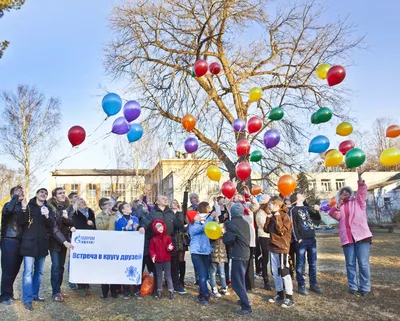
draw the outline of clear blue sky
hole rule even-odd
[[[121,91],[123,86],[106,77],[102,63],[104,46],[111,38],[107,17],[113,5],[121,1],[103,0],[89,1],[75,0],[65,1],[43,0],[28,0],[21,10],[8,13],[0,20],[0,39],[8,39],[11,43],[0,63],[0,90],[14,90],[18,84],[26,84],[35,85],[46,94],[58,97],[62,102],[63,120],[58,132],[62,139],[59,147],[54,152],[54,161],[68,154],[70,146],[66,138],[67,132],[70,127],[77,124],[84,126],[88,133],[92,132],[104,118],[100,103],[104,91],[101,86],[111,91]],[[356,92],[351,101],[351,116],[358,118],[360,128],[368,129],[375,118],[385,116],[398,116],[400,110],[398,101],[400,65],[398,57],[400,50],[400,35],[398,31],[398,12],[400,12],[400,0],[387,0],[383,2],[361,0],[329,0],[325,2],[329,8],[325,18],[330,20],[349,15],[349,20],[358,25],[360,35],[366,34],[366,44],[370,49],[355,52],[353,58],[356,65],[347,70],[346,86]],[[110,137],[107,141],[65,161],[61,167],[66,168],[103,168],[111,162],[108,150],[114,139]],[[112,121],[110,119],[95,136],[108,132]],[[13,163],[2,158],[1,162]],[[139,97],[127,97],[134,100]]]

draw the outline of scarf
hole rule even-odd
[[[85,209],[80,209],[81,213],[86,217],[87,220],[89,218],[89,214],[88,209],[90,208],[86,207]]]

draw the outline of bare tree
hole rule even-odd
[[[60,101],[52,96],[47,101],[44,94],[39,92],[35,87],[31,87],[24,85],[19,85],[16,93],[8,92],[2,92],[1,97],[5,107],[3,117],[4,124],[0,129],[0,140],[3,146],[3,151],[14,159],[22,166],[24,173],[24,186],[25,192],[29,197],[29,191],[30,183],[36,171],[40,168],[44,161],[50,154],[57,142],[55,136],[56,131],[61,119],[60,106]]]
[[[239,140],[247,137],[251,140],[253,148],[264,150],[264,159],[260,166],[261,173],[269,174],[281,170],[295,170],[307,164],[307,159],[297,156],[304,151],[304,140],[309,138],[308,128],[310,123],[309,116],[320,106],[331,106],[336,116],[341,116],[347,93],[343,86],[330,87],[314,76],[315,68],[322,62],[346,64],[353,48],[357,47],[362,39],[354,37],[354,28],[345,21],[322,23],[320,7],[313,2],[303,5],[276,9],[276,14],[269,13],[270,3],[265,0],[194,0],[190,1],[168,0],[159,2],[128,0],[113,9],[111,17],[111,27],[115,34],[114,40],[107,46],[106,69],[117,78],[126,77],[132,85],[130,89],[141,93],[147,114],[146,123],[163,139],[173,138],[177,141],[183,141],[186,136],[179,123],[186,113],[192,113],[198,120],[193,133],[203,143],[195,156],[207,158],[214,154],[219,158],[233,179],[237,161],[235,146]],[[231,126],[235,118],[247,119],[251,115],[259,115],[264,121],[264,128],[275,128],[280,131],[283,142],[272,150],[265,150],[259,133],[252,135],[234,133]],[[205,58],[210,63],[217,60],[222,66],[222,72],[217,77],[209,74],[203,77],[192,78],[190,68],[198,58]],[[277,106],[284,108],[286,114],[284,120],[272,123],[267,121],[270,108]],[[263,99],[257,103],[251,103],[248,98],[249,89],[256,86],[263,89]],[[259,40],[247,40],[251,36]]]
[[[17,171],[10,168],[2,164],[0,164],[0,208],[9,200],[10,196],[10,190],[12,187],[22,183],[22,178]]]

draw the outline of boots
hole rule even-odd
[[[184,260],[183,262],[179,262],[179,272],[180,284],[183,289],[185,286],[184,277],[185,279],[186,267],[186,263]]]
[[[268,276],[267,276],[263,278],[264,282],[264,289],[270,291],[272,290],[272,287],[269,282]]]
[[[169,291],[169,298],[170,300],[174,300],[175,298],[174,291]]]
[[[158,290],[157,291],[157,295],[154,297],[159,300],[160,299],[162,298],[162,291]]]
[[[208,296],[204,296],[204,300],[201,302],[205,305],[209,305],[210,301],[210,295],[206,295]]]

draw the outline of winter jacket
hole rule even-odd
[[[264,210],[260,209],[259,209],[256,215],[256,220],[258,235],[258,237],[267,238],[271,237],[270,236],[270,234],[265,232],[264,230],[264,226],[267,218],[267,214]]]
[[[18,222],[21,226],[22,231],[21,234],[21,245],[20,252],[21,256],[38,257],[44,257],[48,255],[49,243],[49,237],[50,235],[54,236],[56,241],[60,244],[66,241],[66,240],[63,234],[58,228],[55,222],[54,212],[49,207],[49,215],[47,219],[41,212],[41,206],[37,205],[36,197],[30,200],[25,211],[23,211],[21,206],[18,213]],[[47,207],[46,201],[43,205]]]
[[[55,220],[57,227],[63,234],[66,240],[70,243],[70,229],[72,222],[68,217],[67,219],[63,218],[63,211],[68,209],[70,205],[68,197],[64,203],[58,203],[53,197],[47,201],[47,205],[51,209],[55,216]],[[53,250],[60,251],[63,245],[57,242],[56,238],[54,236],[50,236],[49,243],[49,249]]]
[[[17,222],[17,212],[21,211],[21,202],[19,202],[19,195],[13,195],[11,200],[5,204],[2,210],[1,229],[1,238],[19,238],[21,233],[21,229]]]
[[[254,222],[254,215],[251,211],[250,214],[251,215],[243,215],[243,219],[248,223],[250,235],[250,247],[256,247],[256,234]]]
[[[318,211],[313,210],[308,206],[296,206],[298,205],[291,207],[290,211],[290,215],[292,222],[293,237],[296,242],[303,239],[309,239],[315,237],[315,230],[314,221],[321,221],[321,216]]]
[[[348,187],[345,188],[351,190],[351,196],[349,201],[344,203],[339,210],[336,205],[331,208],[328,214],[339,222],[339,233],[342,246],[353,243],[353,241],[358,242],[373,237],[368,225],[366,210],[367,186],[364,181],[358,181],[358,190],[355,197],[351,189]],[[337,203],[339,205],[340,195],[344,188],[342,188],[338,192],[336,198]]]
[[[114,231],[115,229],[115,223],[119,218],[117,214],[116,213],[108,214],[101,211],[96,217],[96,228],[99,230],[110,230]]]
[[[213,250],[212,246],[211,246],[209,238],[205,235],[204,228],[205,224],[214,220],[209,216],[203,224],[199,222],[194,222],[188,225],[188,232],[190,236],[190,254],[209,255]]]
[[[211,256],[211,263],[215,263],[219,264],[228,262],[228,258],[226,250],[226,247],[223,241],[223,237],[211,242],[211,243],[213,250]]]
[[[166,224],[160,220],[156,220],[152,223],[152,227],[154,235],[150,242],[149,251],[149,255],[151,259],[155,256],[155,262],[160,263],[164,262],[171,261],[171,252],[175,249],[173,244],[172,239],[169,235],[166,235]],[[157,223],[161,223],[164,228],[163,232],[160,234],[155,227]],[[172,250],[167,249],[172,244]]]
[[[115,230],[118,231],[135,231],[134,225],[136,224],[139,225],[139,220],[138,218],[131,215],[123,215],[122,217],[118,219],[115,223]],[[126,230],[126,226],[127,226],[130,219],[134,222],[133,223],[129,228],[130,229]]]
[[[270,238],[267,247],[270,252],[280,254],[289,254],[291,237],[292,229],[292,223],[288,214],[285,211],[281,210],[277,213],[273,213],[272,217],[267,217],[266,222],[264,226],[264,231],[270,234]]]
[[[74,226],[76,229],[91,230],[96,230],[95,214],[89,207],[88,212],[88,219],[78,208],[77,212],[73,212],[71,218],[73,228]],[[94,224],[91,226],[87,225],[87,220],[91,220]]]
[[[231,218],[230,222],[225,224],[226,231],[223,236],[223,241],[229,248],[229,257],[233,260],[239,260],[248,261],[250,257],[250,232],[248,224],[243,218],[242,216],[236,216]]]

